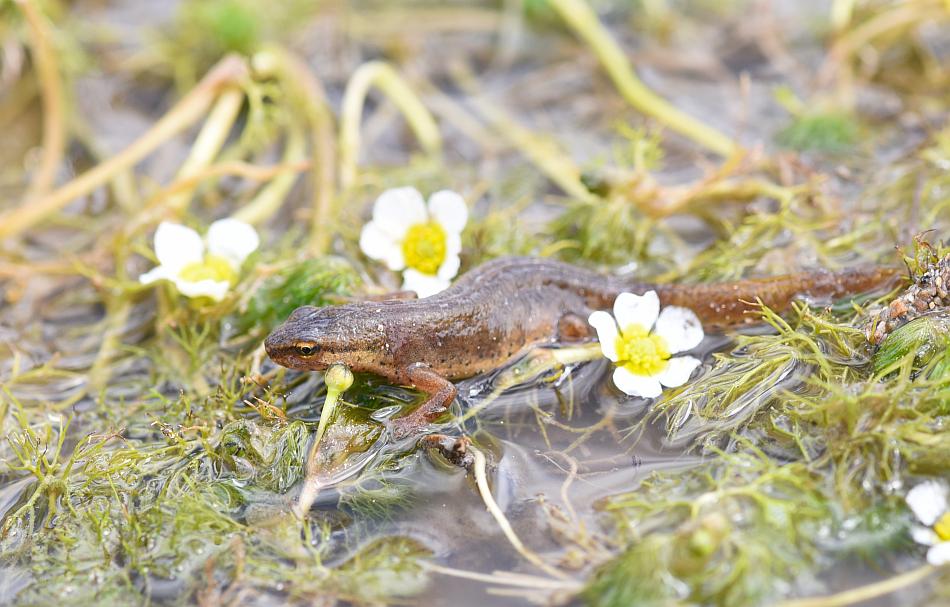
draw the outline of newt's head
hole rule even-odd
[[[265,350],[271,359],[285,367],[302,370],[323,370],[335,363],[342,363],[356,371],[369,371],[379,354],[384,337],[378,325],[367,326],[367,315],[361,303],[320,308],[304,306],[297,309],[265,339]]]

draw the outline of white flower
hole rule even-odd
[[[392,271],[403,271],[403,289],[415,291],[419,297],[429,296],[447,288],[460,269],[461,233],[467,221],[468,211],[464,199],[457,193],[445,189],[430,195],[427,206],[420,192],[410,186],[386,190],[380,195],[374,205],[372,220],[363,227],[359,246],[368,257],[384,262]]]
[[[948,489],[946,485],[936,481],[929,481],[916,486],[909,491],[905,499],[908,505],[922,524],[911,529],[911,535],[916,542],[928,546],[927,559],[931,565],[938,566],[950,563],[950,506],[948,506]]]
[[[671,355],[694,348],[704,339],[704,333],[701,324],[694,312],[684,307],[668,306],[660,313],[659,299],[655,291],[649,291],[643,295],[622,292],[615,300],[613,318],[608,312],[598,311],[590,315],[588,322],[596,329],[603,354],[617,365],[613,375],[614,384],[628,395],[654,398],[660,395],[663,387],[677,387],[686,382],[700,361],[692,356],[671,357]]]
[[[228,218],[212,222],[204,242],[195,230],[179,224],[164,221],[158,226],[154,238],[155,253],[160,265],[139,277],[140,283],[147,284],[160,280],[171,280],[180,293],[188,297],[208,297],[218,302],[225,296],[245,259],[259,246],[259,238],[253,227],[246,223],[235,219]]]

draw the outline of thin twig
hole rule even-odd
[[[925,565],[894,577],[829,596],[798,599],[780,602],[776,607],[843,607],[864,602],[887,595],[919,582],[928,577],[938,569],[931,565]]]
[[[524,545],[511,526],[507,518],[493,497],[487,478],[487,463],[483,452],[475,447],[470,447],[470,451],[474,457],[473,467],[479,492],[486,507],[499,525],[509,542],[522,557],[546,573],[561,580],[571,579],[566,574],[546,563],[539,556]]]
[[[581,584],[572,580],[555,580],[540,577],[501,571],[488,574],[445,567],[427,562],[421,562],[422,568],[444,575],[501,585],[514,586],[542,590],[566,590],[575,591],[581,589]]]

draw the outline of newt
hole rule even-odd
[[[652,284],[598,273],[566,263],[546,259],[509,257],[491,260],[465,274],[444,292],[422,299],[355,302],[320,308],[306,306],[298,308],[265,340],[265,350],[276,363],[297,370],[324,370],[333,363],[343,363],[355,371],[377,374],[394,383],[422,390],[429,398],[411,414],[392,421],[395,436],[408,435],[445,411],[457,393],[452,381],[467,378],[498,368],[528,347],[555,341],[578,341],[595,335],[585,318],[594,310],[609,309],[619,293],[656,291],[662,304],[692,308],[706,328],[720,329],[759,321],[757,299],[777,312],[787,309],[796,298],[805,297],[820,302],[891,286],[899,277],[897,269],[875,268],[806,272],[772,277],[711,284]]]

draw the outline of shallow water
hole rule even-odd
[[[704,364],[665,415],[651,414],[661,404],[624,396],[612,386],[607,360],[571,364],[495,395],[511,366],[458,383],[459,397],[449,415],[426,431],[471,439],[487,456],[490,491],[521,542],[568,578],[562,582],[520,556],[486,507],[472,474],[410,439],[393,441],[385,422],[421,401],[420,395],[369,376],[357,377],[323,443],[321,489],[304,523],[290,516],[326,390],[320,375],[285,372],[251,354],[271,326],[238,329],[237,309],[209,322],[173,294],[134,290],[151,240],[119,241],[127,217],[105,188],[70,205],[60,217],[0,247],[0,523],[0,605],[41,603],[53,596],[83,604],[409,604],[447,606],[586,604],[575,592],[641,542],[663,536],[655,558],[707,520],[684,521],[672,515],[700,502],[721,504],[738,538],[769,547],[786,559],[765,575],[764,590],[703,600],[689,595],[689,570],[664,579],[677,595],[663,604],[764,604],[785,597],[833,592],[872,583],[921,564],[922,552],[906,539],[910,518],[899,499],[918,475],[896,446],[814,474],[814,486],[769,485],[768,525],[757,524],[753,507],[728,502],[729,481],[756,483],[755,457],[763,457],[762,478],[830,451],[791,412],[756,426],[774,407],[814,396],[819,372],[805,343],[742,342],[744,336],[774,336],[778,329],[764,325],[708,337],[694,353]],[[776,180],[807,189],[807,201],[770,226],[784,209],[771,197],[677,215],[656,224],[638,242],[617,241],[628,273],[694,281],[877,261],[894,264],[893,245],[924,229],[947,230],[946,185],[922,186],[932,168],[917,155],[946,119],[946,103],[921,102],[880,81],[859,89],[865,144],[844,155],[782,152],[774,141],[790,116],[776,101],[778,86],[788,86],[807,103],[825,53],[825,3],[738,3],[724,7],[670,4],[673,26],[658,25],[623,3],[595,3],[648,84],[684,111],[776,157]],[[449,186],[472,194],[473,217],[515,209],[507,242],[466,244],[466,269],[484,256],[522,251],[521,240],[541,242],[529,254],[558,254],[604,270],[619,264],[586,258],[569,242],[552,240],[547,223],[570,203],[486,117],[485,103],[505,110],[515,122],[560,145],[586,175],[598,177],[630,162],[618,125],[641,124],[641,118],[616,93],[591,54],[546,17],[527,24],[513,3],[439,6],[422,19],[398,14],[435,5],[342,3],[267,36],[293,48],[323,81],[331,107],[338,109],[348,79],[362,62],[382,56],[397,64],[437,114],[444,140],[444,163],[428,162],[388,102],[371,94],[363,124],[359,183],[342,211],[333,251],[379,291],[398,288],[398,280],[359,257],[354,238],[379,190],[409,182],[427,191]],[[69,23],[94,67],[72,67],[76,128],[85,142],[69,149],[58,179],[61,184],[88,168],[92,152],[114,154],[155,123],[177,96],[173,82],[188,79],[161,55],[156,28],[174,32],[177,2],[75,2]],[[308,187],[298,185],[266,228],[262,265],[275,272],[305,247],[286,232],[305,229],[310,203]],[[36,103],[0,142],[0,182],[0,192],[13,203],[23,193],[26,143],[37,144],[40,107]],[[868,387],[868,352],[840,347],[834,330],[795,327],[814,339],[847,393],[826,396],[843,402]],[[663,131],[664,162],[651,174],[664,186],[693,186],[718,165],[684,138]],[[193,128],[135,167],[141,203],[172,178],[192,144]],[[198,196],[190,211],[203,220],[235,211],[254,188],[228,177]],[[835,476],[853,473],[864,490],[864,504],[815,504],[810,493],[833,496]],[[929,584],[915,584],[869,605],[910,604],[931,597]],[[938,62],[947,56],[946,32],[924,28],[920,38]],[[264,166],[280,160],[280,141],[265,141],[252,159]],[[859,328],[844,303],[827,313],[836,330]],[[803,546],[784,534],[800,516],[815,516]],[[631,495],[670,505],[668,514],[623,502]],[[734,252],[683,273],[717,245]],[[868,512],[879,510],[882,523],[854,539]],[[748,375],[756,378],[731,398],[728,385]],[[740,545],[715,558],[744,562]],[[705,587],[736,573],[722,570],[695,587]],[[899,406],[921,409],[911,392]],[[721,385],[701,383],[726,369]],[[947,422],[938,409],[930,429]],[[772,566],[761,552],[753,565]]]

